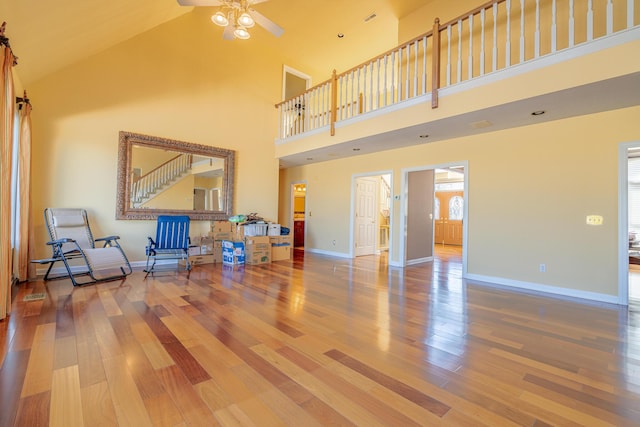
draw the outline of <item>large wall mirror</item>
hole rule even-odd
[[[177,214],[187,215],[193,220],[225,220],[232,215],[233,188],[235,152],[231,150],[162,138],[120,131],[119,140],[117,198],[116,219],[155,219],[158,215]]]

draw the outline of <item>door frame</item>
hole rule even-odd
[[[293,235],[295,228],[294,218],[295,210],[295,191],[294,187],[301,184],[305,185],[306,190],[305,193],[305,216],[304,220],[305,224],[304,228],[305,246],[306,246],[307,214],[308,208],[309,186],[307,180],[296,180],[290,182],[290,203],[289,214],[290,222],[289,226],[293,241]]]
[[[357,201],[356,198],[356,182],[358,178],[375,177],[383,175],[390,175],[391,198],[389,218],[390,225],[389,230],[389,243],[388,256],[390,266],[393,255],[393,244],[392,246],[394,230],[393,223],[394,216],[393,189],[394,174],[392,170],[382,170],[384,171],[371,172],[356,174],[352,174],[351,191],[350,214],[351,219],[350,224],[349,251],[349,258],[355,258],[355,209]],[[376,229],[378,225],[376,220]]]
[[[467,275],[468,255],[468,236],[470,195],[469,186],[469,164],[468,160],[458,161],[401,169],[401,175],[400,216],[401,220],[399,238],[399,262],[396,266],[403,268],[407,266],[406,252],[407,236],[407,207],[409,194],[408,193],[408,174],[412,172],[428,170],[433,170],[435,175],[435,169],[444,169],[459,166],[464,167],[464,197],[462,233],[462,276],[464,279]],[[435,179],[434,181],[434,195],[435,193]],[[435,239],[433,243],[435,250]]]
[[[283,65],[282,82],[282,100],[285,101],[286,87],[287,81],[286,79],[287,73],[294,75],[306,81],[306,89],[310,89],[312,82],[311,76],[308,75],[287,65]]]
[[[629,303],[629,270],[628,241],[629,237],[628,232],[629,221],[628,214],[628,150],[631,148],[640,148],[640,141],[632,141],[619,144],[618,159],[618,257],[618,304],[627,306]]]

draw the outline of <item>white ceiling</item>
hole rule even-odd
[[[170,20],[193,11],[194,7],[180,7],[176,0],[1,0],[0,5],[0,20],[7,22],[6,36],[10,38],[14,54],[18,56],[18,67],[16,71],[24,86],[82,59],[95,54]],[[361,24],[365,17],[375,12],[379,19],[397,19],[435,0],[270,0],[253,7],[284,28],[288,44],[297,41],[308,46],[328,38],[334,41],[336,32],[341,31],[348,35],[355,22]],[[252,30],[254,37],[274,37],[263,30]],[[215,8],[195,8],[206,18]],[[209,21],[206,25],[214,25]]]

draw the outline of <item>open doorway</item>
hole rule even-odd
[[[627,171],[626,176],[626,189],[627,219],[626,223],[627,233],[626,232],[627,241],[625,246],[628,250],[628,257],[625,261],[627,266],[627,288],[626,292],[630,301],[640,302],[640,146],[634,146],[627,149],[626,158]],[[624,289],[622,293],[624,296]]]
[[[303,73],[288,66],[284,65],[283,74],[283,92],[282,94],[283,100],[288,100],[301,94],[311,87],[311,77]]]
[[[353,228],[354,256],[361,256],[378,254],[389,251],[391,227],[391,173],[386,173],[372,175],[360,176],[354,178],[354,192]]]
[[[298,182],[291,185],[291,197],[292,203],[291,210],[292,214],[291,214],[293,229],[293,241],[294,249],[304,249],[305,243],[305,230],[306,232],[305,224],[307,207],[307,186],[306,182]]]
[[[467,203],[468,167],[466,162],[456,163],[430,166],[403,171],[403,181],[402,185],[404,196],[401,213],[404,224],[404,233],[400,236],[401,262],[402,266],[431,261],[440,255],[462,257],[462,276],[466,275],[466,245],[468,205]]]

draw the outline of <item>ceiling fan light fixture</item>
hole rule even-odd
[[[234,36],[239,39],[245,40],[250,38],[250,35],[248,31],[242,26],[238,26],[234,31]]]
[[[238,24],[246,28],[252,28],[255,24],[255,22],[253,18],[246,12],[243,12],[238,18]]]
[[[214,14],[211,18],[212,22],[216,24],[217,25],[224,27],[228,25],[229,23],[228,19],[227,18],[223,13],[219,11]]]

